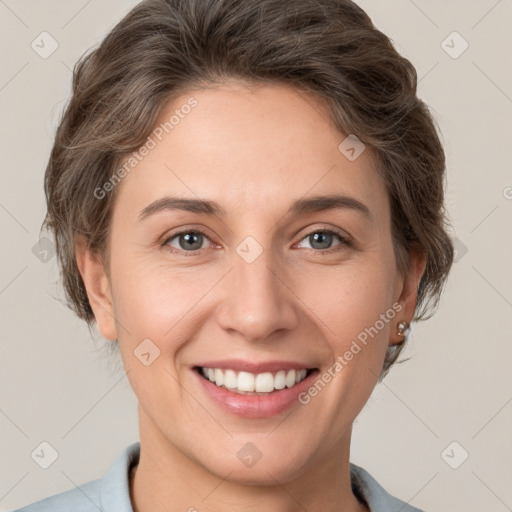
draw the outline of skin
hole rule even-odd
[[[373,390],[384,362],[387,345],[404,341],[397,333],[397,324],[413,318],[418,283],[424,269],[425,259],[413,253],[408,274],[398,273],[392,242],[389,200],[384,183],[373,168],[369,149],[350,162],[337,148],[346,136],[336,129],[322,100],[287,86],[270,85],[249,87],[234,80],[213,87],[190,90],[164,107],[158,125],[193,96],[199,104],[119,183],[109,239],[110,268],[107,273],[101,259],[81,241],[77,244],[77,259],[101,335],[110,340],[118,340],[125,370],[138,400],[141,454],[130,489],[135,512],[204,511],[359,511],[369,510],[354,495],[350,486],[349,461],[352,424]],[[325,372],[366,327],[370,327],[397,302],[402,308],[314,399],[270,418],[245,419],[220,410],[203,391],[190,367],[202,361],[236,357],[253,361],[290,360],[304,362]],[[215,200],[227,211],[225,218],[177,210],[160,211],[138,223],[138,214],[153,201],[167,195]],[[335,193],[351,196],[368,206],[372,219],[351,208],[286,215],[289,205],[299,198]],[[132,352],[147,337],[161,350],[152,364],[145,367]],[[264,250],[256,260],[248,264],[235,250],[247,236],[252,236]],[[237,452],[250,441],[263,455],[250,469],[237,459]],[[201,248],[191,250],[175,232],[202,228],[207,236],[198,240]],[[323,245],[308,235],[331,228],[354,242],[346,246],[335,235]]]

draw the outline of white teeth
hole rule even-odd
[[[238,376],[237,387],[240,391],[247,391],[251,392],[255,391],[255,378],[253,374],[246,372],[239,372]]]
[[[283,370],[279,371],[278,371],[274,378],[274,383],[275,389],[279,389],[278,390],[282,389],[286,387],[286,372]]]
[[[236,373],[232,370],[227,370],[223,372],[224,374],[224,384],[227,388],[232,389],[236,388],[237,386],[237,377]]]
[[[296,375],[295,384],[299,383],[299,382],[305,378],[307,371],[308,370],[303,369],[298,371],[297,370]]]
[[[296,379],[296,372],[293,370],[289,370],[286,376],[286,386],[289,388],[295,385]]]
[[[274,389],[274,378],[271,372],[265,372],[267,373],[258,374],[255,380],[255,389],[259,392],[272,392]]]
[[[275,390],[280,390],[286,387],[290,388],[306,378],[307,369],[296,370],[292,369],[287,371],[283,370],[274,373],[268,372],[257,374],[242,371],[237,373],[233,370],[225,370],[217,368],[201,368],[201,372],[205,377],[218,386],[223,386],[236,392],[247,393],[269,393]]]
[[[224,379],[223,372],[219,369],[215,369],[214,374],[215,378],[215,382],[217,386],[219,386],[223,385],[224,381]]]

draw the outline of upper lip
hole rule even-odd
[[[271,361],[253,362],[240,359],[225,359],[223,360],[208,361],[195,365],[197,367],[209,368],[230,369],[236,371],[243,371],[255,374],[267,372],[276,372],[280,370],[289,370],[293,369],[297,370],[304,369],[313,369],[312,366],[300,362],[288,361],[281,361],[277,360]]]

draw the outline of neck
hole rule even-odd
[[[141,451],[138,465],[133,468],[130,477],[130,496],[134,512],[202,512],[254,512],[262,510],[270,512],[296,512],[300,510],[331,512],[369,512],[369,508],[358,500],[352,491],[349,469],[349,452],[351,432],[347,433],[344,439],[330,450],[328,458],[317,461],[295,478],[283,483],[271,478],[265,484],[235,481],[236,470],[226,475],[216,475],[209,471],[197,460],[193,460],[172,444],[147,419],[141,423],[140,434]]]

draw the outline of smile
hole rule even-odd
[[[207,379],[218,387],[224,387],[235,393],[250,395],[268,394],[286,388],[291,388],[305,379],[315,369],[299,369],[279,370],[275,372],[265,372],[256,374],[244,371],[238,371],[231,369],[196,367],[197,371],[206,379]]]

